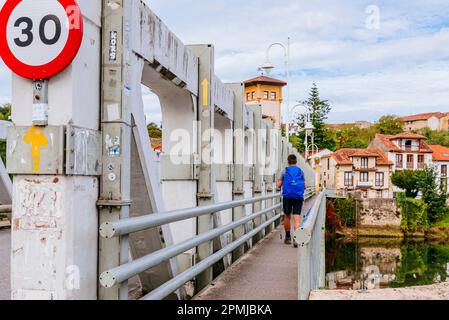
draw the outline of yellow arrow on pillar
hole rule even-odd
[[[24,135],[23,141],[27,144],[31,144],[31,154],[33,165],[33,172],[38,174],[40,167],[40,155],[41,147],[46,147],[48,144],[48,140],[45,136],[41,128],[34,126],[29,129],[29,131]]]
[[[202,105],[204,106],[208,106],[209,104],[209,98],[208,100],[209,94],[209,83],[207,79],[205,78],[202,82]]]

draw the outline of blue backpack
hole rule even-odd
[[[305,191],[305,182],[303,170],[296,166],[286,167],[283,183],[283,197],[289,199],[303,199]]]

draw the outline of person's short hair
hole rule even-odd
[[[290,155],[288,158],[288,164],[291,165],[296,165],[297,163],[297,157],[294,155]]]

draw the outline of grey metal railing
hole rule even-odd
[[[299,230],[295,231],[294,239],[298,245],[298,300],[308,300],[311,291],[316,290],[325,286],[325,230],[326,208],[326,193],[320,193],[317,198],[312,207],[304,218],[303,222]]]
[[[267,208],[226,225],[214,229],[172,246],[161,249],[148,255],[106,271],[101,274],[99,280],[101,285],[106,288],[110,288],[116,285],[123,283],[133,277],[163,262],[171,259],[187,251],[216,238],[262,216],[266,217],[265,221],[251,230],[246,230],[244,235],[202,261],[183,272],[175,276],[170,280],[143,297],[144,300],[154,300],[163,299],[180,288],[186,283],[222,259],[281,218],[282,214],[277,214],[271,218],[267,218],[268,213],[278,210],[281,206],[280,201],[274,201],[276,204]],[[280,193],[264,196],[221,203],[208,206],[198,207],[125,219],[110,223],[104,223],[100,228],[100,235],[105,238],[112,238],[122,236],[171,223],[193,218],[255,203],[274,199],[280,200]],[[307,190],[305,198],[308,199],[314,195],[314,190],[311,188]]]

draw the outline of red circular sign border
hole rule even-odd
[[[17,59],[10,50],[7,39],[7,25],[11,14],[16,7],[22,0],[7,0],[0,13],[0,56],[8,67],[15,73],[23,77],[30,79],[47,79],[63,71],[73,60],[78,52],[82,42],[83,36],[83,19],[81,14],[80,29],[69,29],[69,34],[66,44],[60,54],[53,60],[44,65],[36,66],[31,66],[24,63]],[[65,9],[69,6],[75,6],[79,7],[75,0],[57,0]]]

